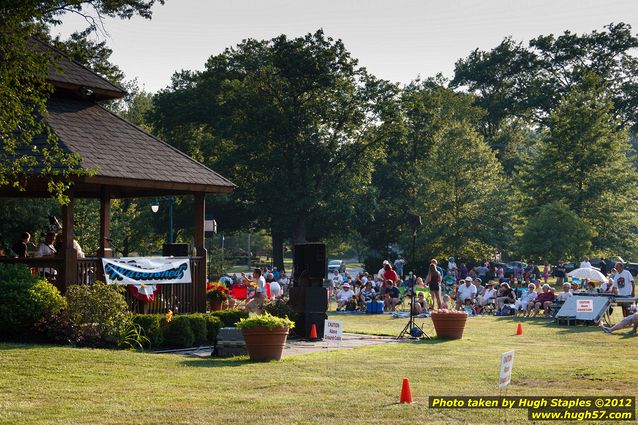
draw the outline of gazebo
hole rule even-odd
[[[68,193],[70,202],[62,208],[63,251],[57,259],[5,259],[1,261],[23,262],[35,267],[50,265],[58,270],[57,286],[63,292],[69,284],[91,284],[102,272],[101,257],[113,257],[110,243],[110,207],[112,199],[180,195],[194,195],[194,255],[190,257],[192,272],[192,285],[163,285],[158,299],[170,300],[168,304],[153,305],[144,311],[162,312],[168,306],[180,312],[205,311],[206,255],[204,240],[205,195],[231,193],[235,187],[232,182],[185,154],[111,112],[100,104],[105,101],[122,98],[125,91],[51,47],[38,41],[38,47],[52,52],[57,58],[57,67],[51,67],[48,79],[55,89],[47,104],[48,114],[45,118],[46,123],[58,135],[60,145],[66,152],[78,154],[81,159],[81,167],[93,173],[72,179],[73,184]],[[73,247],[73,225],[74,203],[77,198],[100,198],[100,247],[96,258],[77,259],[77,253]],[[46,175],[31,175],[27,177],[26,190],[21,191],[8,187],[0,189],[0,197],[49,197]],[[45,143],[41,140],[35,140],[36,145]]]

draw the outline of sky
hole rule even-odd
[[[130,20],[107,19],[103,22],[106,33],[97,34],[99,40],[105,40],[114,52],[110,59],[124,71],[127,80],[135,78],[145,90],[154,92],[167,86],[173,73],[180,70],[202,70],[208,58],[249,38],[270,39],[282,34],[294,38],[322,28],[327,36],[342,40],[352,56],[377,77],[406,84],[418,77],[425,78],[441,73],[448,78],[452,76],[455,62],[475,49],[488,50],[496,46],[507,36],[525,42],[539,35],[560,34],[567,30],[578,33],[588,33],[594,30],[602,31],[605,24],[621,22],[629,23],[638,34],[638,0],[384,0],[166,0],[166,4],[153,6],[153,19],[134,18]],[[87,27],[84,18],[67,13],[62,25],[53,29],[53,33],[64,36]]]

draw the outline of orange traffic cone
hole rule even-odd
[[[413,403],[410,387],[408,378],[404,378],[403,380],[401,394],[400,399],[400,403]]]
[[[522,328],[522,324],[520,323],[518,323],[517,332],[516,330],[516,335],[522,335],[523,331]]]
[[[311,327],[311,329],[309,337],[311,339],[318,339],[316,325],[313,323]]]

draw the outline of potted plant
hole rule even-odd
[[[290,329],[294,328],[294,322],[287,318],[276,317],[266,313],[264,315],[242,319],[237,323],[237,327],[242,331],[249,356],[252,361],[261,361],[280,360],[287,338]]]
[[[463,311],[453,311],[445,309],[432,311],[431,316],[436,332],[438,338],[447,339],[462,339],[464,329],[468,315]]]
[[[216,282],[207,285],[207,289],[206,298],[208,302],[210,311],[216,311],[224,309],[224,304],[229,300],[230,296],[230,292],[225,285]]]

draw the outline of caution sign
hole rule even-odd
[[[512,372],[514,356],[514,351],[510,351],[502,354],[499,376],[499,388],[502,388],[508,385],[511,381]]]
[[[577,313],[589,313],[593,312],[593,300],[591,299],[578,299],[577,302]]]
[[[324,331],[324,340],[328,341],[341,342],[342,338],[342,333],[343,329],[342,322],[340,321],[325,320]]]

